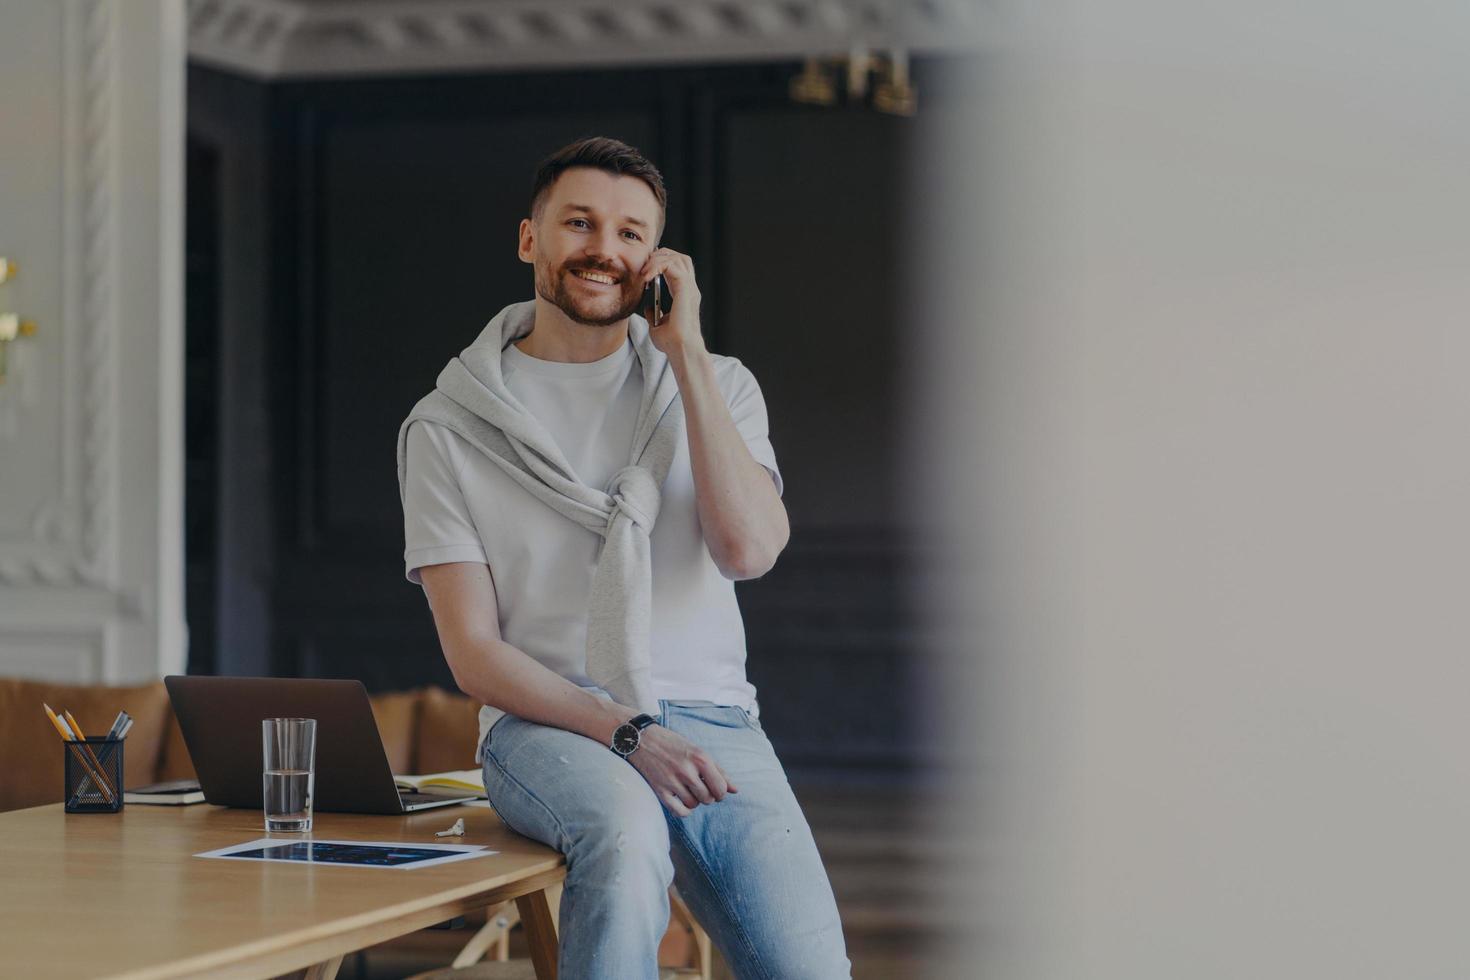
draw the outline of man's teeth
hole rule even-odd
[[[582,278],[597,282],[608,284],[612,284],[616,282],[614,278],[608,275],[601,273],[583,270],[574,270],[574,274]]]

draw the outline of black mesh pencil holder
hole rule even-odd
[[[84,741],[63,743],[65,766],[65,811],[74,813],[117,812],[124,806],[122,793],[124,760],[123,739],[96,737],[89,737]]]

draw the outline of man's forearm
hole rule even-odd
[[[756,578],[770,569],[790,536],[787,515],[769,472],[755,460],[736,426],[716,380],[712,359],[703,348],[681,350],[670,356],[683,401],[698,516],[711,557],[726,577],[740,579]]]
[[[605,745],[610,745],[613,729],[636,714],[632,709],[586,691],[547,668],[519,649],[500,639],[484,639],[479,641],[463,640],[456,642],[448,658],[458,686],[467,694],[486,704],[527,720],[576,732]]]

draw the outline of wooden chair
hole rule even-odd
[[[465,945],[450,966],[417,974],[407,980],[535,980],[533,959],[509,960],[509,932],[521,919],[514,901],[487,910],[487,922]],[[677,938],[682,932],[692,962],[679,966],[660,968],[660,980],[711,980],[713,965],[712,943],[675,889],[670,889],[671,916],[670,931]],[[546,891],[553,923],[558,921],[560,886]],[[494,959],[485,960],[487,953]],[[670,945],[666,936],[664,946]]]

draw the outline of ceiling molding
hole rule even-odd
[[[987,8],[980,0],[547,0],[187,0],[189,51],[193,61],[268,80],[416,73],[556,69],[749,60],[781,60],[847,53],[854,49],[899,49],[913,53],[966,51],[975,48]]]

